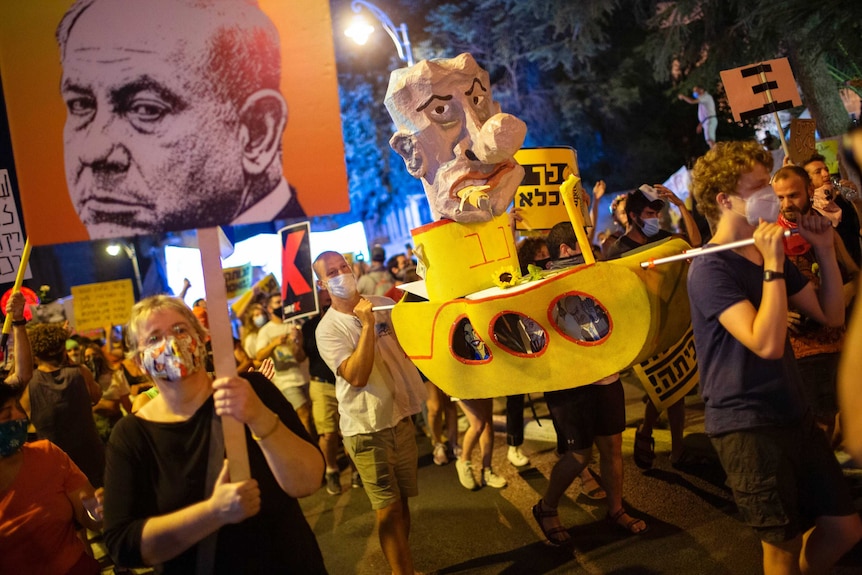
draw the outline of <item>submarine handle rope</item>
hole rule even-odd
[[[683,260],[690,259],[697,256],[728,250],[755,244],[754,237],[724,244],[703,248],[694,248],[683,252],[677,255],[654,259],[651,259],[640,264],[641,268],[646,269],[650,269],[658,265]],[[787,238],[796,233],[796,230],[786,230],[783,237]]]

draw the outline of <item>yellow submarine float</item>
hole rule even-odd
[[[438,221],[413,230],[414,244],[424,270],[424,281],[405,286],[408,292],[392,311],[392,321],[402,347],[414,364],[433,382],[452,396],[468,399],[560,390],[588,384],[640,363],[673,346],[683,338],[690,323],[686,278],[688,264],[684,260],[644,269],[640,264],[686,251],[690,246],[681,239],[669,239],[628,253],[625,258],[604,262],[595,262],[585,234],[581,191],[577,177],[572,175],[560,188],[568,215],[572,222],[586,263],[559,271],[536,271],[521,279],[513,234],[506,213],[486,222],[467,225],[452,221]]]

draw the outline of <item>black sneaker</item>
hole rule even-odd
[[[339,495],[342,491],[340,481],[340,476],[338,472],[331,472],[326,474],[326,488],[327,492],[331,495]]]
[[[363,484],[362,480],[358,471],[353,471],[351,478],[351,484],[352,488],[362,488]]]

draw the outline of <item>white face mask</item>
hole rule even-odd
[[[258,315],[260,316],[255,316],[253,320],[254,325],[259,328],[266,324],[268,320],[267,320],[266,316],[262,315]]]
[[[656,218],[643,218],[641,228],[644,235],[648,237],[652,237],[656,235],[660,230],[659,218],[655,217]]]
[[[356,279],[352,273],[348,273],[339,275],[327,281],[327,289],[332,296],[342,299],[349,299],[357,292],[356,285]]]
[[[756,191],[745,200],[746,206],[746,218],[749,224],[753,226],[757,226],[760,219],[772,223],[777,221],[780,210],[780,201],[774,192],[771,186],[768,185],[763,188]]]

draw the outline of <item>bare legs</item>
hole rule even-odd
[[[405,496],[401,499],[382,509],[376,511],[379,539],[382,550],[393,571],[396,575],[413,575],[414,571],[412,556],[409,546],[410,515],[408,500]]]
[[[478,441],[481,451],[483,468],[490,467],[493,448],[493,439],[492,413],[493,399],[476,399],[474,400],[461,400],[461,406],[468,419],[469,426],[464,435],[463,448],[460,459],[465,462],[471,460],[472,452]]]
[[[682,398],[668,408],[668,418],[670,427],[672,442],[671,453],[670,458],[672,463],[678,461],[684,451],[684,447],[683,440],[684,436],[685,414],[685,405],[684,398]],[[661,414],[651,401],[647,401],[644,415],[644,419],[637,431],[641,436],[652,437],[653,429]]]

